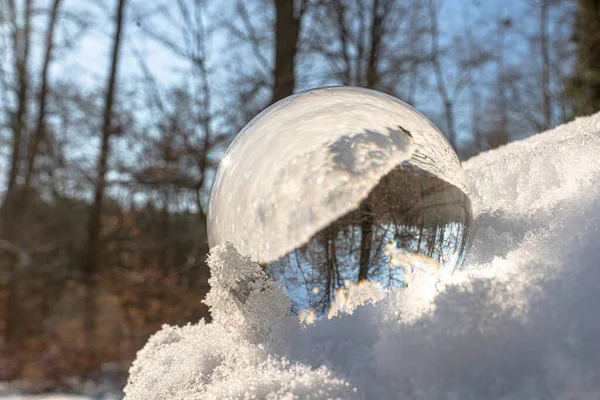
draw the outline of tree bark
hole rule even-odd
[[[39,145],[45,133],[46,102],[48,91],[48,72],[52,59],[53,47],[53,39],[56,25],[56,21],[61,0],[54,0],[51,12],[47,31],[46,35],[45,52],[42,69],[41,78],[41,85],[38,98],[38,116],[35,130],[33,136],[30,138],[27,157],[27,164],[25,172],[24,193],[23,203],[25,208],[28,200],[30,185],[36,158],[39,151]]]
[[[18,215],[22,215],[18,201],[18,188],[17,181],[20,170],[22,143],[26,124],[27,110],[27,100],[29,89],[28,67],[29,63],[29,50],[31,34],[32,0],[27,0],[25,4],[24,17],[24,25],[22,31],[18,24],[17,11],[13,0],[8,0],[10,20],[13,26],[12,44],[15,62],[15,70],[17,78],[17,87],[16,94],[18,101],[17,107],[12,122],[13,139],[6,193],[0,212],[0,239],[18,248],[19,220]],[[17,254],[9,253],[5,261],[8,265],[7,278],[8,276],[6,305],[5,336],[6,343],[10,345],[18,338],[19,318],[19,306],[18,291],[20,270],[24,267],[23,258]]]
[[[13,137],[12,150],[7,185],[5,203],[9,203],[13,200],[20,170],[22,144],[24,132],[26,124],[27,110],[27,99],[29,91],[29,80],[28,71],[31,28],[32,0],[26,0],[25,4],[24,25],[23,29],[19,28],[16,8],[14,0],[8,0],[9,11],[13,26],[13,54],[15,61],[15,68],[18,84],[16,93],[18,100],[17,109],[12,123]]]
[[[84,314],[84,321],[85,343],[91,365],[93,366],[96,360],[94,337],[96,328],[96,298],[97,284],[95,277],[98,266],[98,258],[100,251],[100,241],[101,219],[103,208],[103,203],[110,150],[111,125],[116,87],[117,70],[119,58],[124,20],[124,11],[126,0],[119,0],[115,20],[116,27],[113,42],[112,54],[106,92],[102,131],[102,143],[98,161],[94,192],[94,200],[90,209],[87,233],[88,238],[82,265],[83,279],[85,287]]]
[[[297,17],[294,12],[294,0],[274,0],[276,11],[275,34],[275,58],[274,81],[273,92],[271,100],[271,105],[280,100],[293,94],[295,87],[295,59],[297,51],[299,33],[301,24],[302,10]]]
[[[499,118],[497,126],[494,128],[492,136],[488,138],[488,143],[492,149],[508,142],[509,138],[509,124],[508,101],[506,97],[506,89],[507,85],[505,59],[505,43],[506,31],[512,26],[512,19],[506,18],[498,21],[497,31],[498,39],[496,61],[496,96]]]
[[[550,61],[548,45],[548,26],[549,0],[541,0],[539,21],[540,37],[540,46],[542,61],[542,66],[540,79],[541,81],[543,105],[542,106],[542,120],[541,131],[545,131],[549,129],[551,125],[551,105],[550,82]]]
[[[371,248],[372,246],[373,218],[370,207],[365,203],[363,203],[360,208],[362,218],[360,228],[361,233],[360,244],[359,269],[357,283],[368,279]]]
[[[456,149],[456,137],[454,117],[454,102],[450,95],[449,90],[444,80],[444,76],[440,59],[439,38],[439,29],[438,14],[433,0],[429,0],[428,5],[429,16],[431,25],[431,60],[437,88],[443,103],[445,121],[446,123],[446,136],[452,147]]]
[[[334,0],[331,2],[332,12],[335,16],[335,22],[337,25],[338,38],[340,42],[341,50],[341,55],[343,62],[343,70],[340,74],[339,79],[343,85],[351,85],[353,81],[351,63],[349,51],[350,43],[350,35],[346,20],[346,13],[347,13],[345,4],[340,0]]]
[[[366,87],[376,89],[379,83],[380,75],[378,71],[380,48],[383,31],[383,24],[385,16],[385,13],[380,10],[380,0],[374,0],[373,3],[372,10],[370,36],[370,46],[367,64],[366,79]]]

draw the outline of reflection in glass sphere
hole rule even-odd
[[[425,117],[406,104],[390,96],[372,90],[348,87],[330,87],[307,91],[282,100],[264,111],[247,125],[230,146],[217,171],[209,200],[208,231],[210,247],[230,240],[239,251],[262,263],[267,273],[285,285],[292,300],[293,310],[302,317],[325,315],[351,301],[351,296],[377,298],[369,291],[378,290],[382,292],[407,285],[407,275],[418,270],[431,273],[441,267],[451,272],[462,265],[468,249],[472,214],[466,178],[455,153],[443,136]]]

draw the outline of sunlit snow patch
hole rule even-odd
[[[297,318],[284,314],[278,304],[285,299],[285,292],[264,282],[251,287],[243,303],[229,290],[239,275],[263,279],[256,265],[228,247],[210,262],[217,267],[219,300],[211,312],[219,317],[211,324],[200,323],[179,328],[166,326],[149,340],[131,368],[126,399],[314,398],[371,399],[500,399],[504,400],[555,399],[600,399],[600,323],[598,317],[600,277],[600,113],[479,156],[466,163],[476,208],[475,239],[466,272],[455,273],[442,290],[436,290],[437,276],[418,273],[405,290],[394,292],[378,303],[359,308],[343,318],[333,318],[302,328]]]

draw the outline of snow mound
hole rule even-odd
[[[420,276],[407,290],[395,293],[379,303],[361,307],[352,314],[303,327],[287,313],[288,301],[280,285],[268,281],[257,264],[239,255],[230,244],[213,248],[209,262],[213,271],[212,290],[207,302],[215,319],[211,324],[200,323],[179,328],[166,326],[149,340],[133,365],[125,392],[128,399],[306,398],[383,399],[600,399],[600,166],[600,113],[478,156],[465,163],[476,211],[474,243],[464,271],[450,276]]]

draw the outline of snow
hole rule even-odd
[[[211,191],[208,214],[208,234],[210,247],[230,240],[241,253],[261,262],[271,262],[306,243],[317,232],[348,212],[355,210],[386,174],[406,160],[467,192],[466,179],[455,154],[441,133],[425,117],[408,105],[390,96],[369,89],[349,87],[330,87],[310,90],[284,99],[262,112],[241,131],[229,148],[219,166]]]
[[[212,249],[209,261],[213,272],[212,289],[207,301],[215,321],[179,327],[165,326],[148,341],[133,364],[125,391],[127,399],[313,398],[374,399],[600,399],[600,163],[600,113],[472,158],[465,165],[476,212],[474,242],[464,270],[453,275],[417,275],[406,290],[393,293],[378,303],[361,306],[350,315],[317,321],[314,325],[304,326],[284,313],[289,301],[281,285],[267,280],[257,264],[239,254],[229,243]]]

